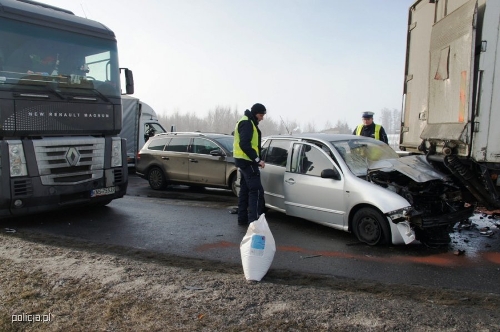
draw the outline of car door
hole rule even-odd
[[[167,177],[167,181],[177,181],[184,182],[188,181],[188,176],[189,166],[188,159],[189,155],[188,152],[188,148],[190,144],[191,138],[189,137],[173,137],[169,143],[165,148],[161,156],[163,169]]]
[[[265,168],[261,170],[261,181],[264,188],[264,191],[266,206],[280,211],[285,212],[284,194],[283,189],[284,182],[283,182],[291,140],[287,139],[272,139],[266,141],[262,149],[262,156],[265,163]]]
[[[321,177],[321,172],[326,169],[334,169],[340,174],[339,170],[330,157],[320,148],[313,144],[302,142],[293,142],[292,155],[286,169],[283,182],[284,194],[284,200],[287,214],[324,224],[337,228],[342,228],[344,223],[345,206],[344,189],[344,180],[341,174],[340,179],[324,178]]]
[[[194,138],[190,154],[189,155],[189,182],[211,185],[226,185],[226,176],[227,158],[221,148],[214,142],[205,138]],[[211,151],[220,151],[222,155],[211,155]]]

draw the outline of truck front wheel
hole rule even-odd
[[[161,169],[157,167],[153,167],[148,173],[148,181],[151,188],[155,190],[160,190],[165,189],[166,185],[166,178]]]

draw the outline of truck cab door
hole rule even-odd
[[[284,191],[286,211],[287,214],[342,229],[345,211],[344,184],[344,180],[338,168],[323,150],[316,145],[303,142],[297,142],[293,144],[290,162],[285,171],[283,187]],[[322,171],[329,170],[339,175],[337,179],[321,177]]]

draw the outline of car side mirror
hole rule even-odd
[[[218,149],[210,151],[210,155],[215,156],[224,156],[224,154],[222,150],[221,149]]]
[[[321,177],[324,178],[330,178],[335,180],[339,180],[341,179],[340,174],[336,169],[332,168],[333,169],[324,169],[321,173]]]

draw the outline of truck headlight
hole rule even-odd
[[[122,165],[121,141],[121,140],[120,136],[115,138],[114,137],[112,141],[111,162],[111,167],[121,167]]]
[[[10,173],[11,177],[27,176],[26,158],[25,157],[23,146],[21,141],[14,141],[12,142],[8,142],[9,150],[9,159]]]

